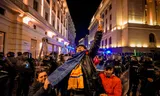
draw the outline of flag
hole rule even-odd
[[[54,86],[57,84],[65,77],[71,72],[73,68],[75,68],[78,63],[79,65],[82,58],[83,58],[86,52],[84,51],[79,53],[78,53],[73,56],[73,57],[69,59],[63,64],[59,67],[53,72],[52,71],[51,75],[49,75],[48,79],[53,87]]]

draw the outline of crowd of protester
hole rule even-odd
[[[93,60],[95,68],[96,68],[102,83],[105,93],[106,94],[101,94],[101,96],[136,96],[160,96],[160,62],[156,61],[151,58],[147,56],[143,56],[139,57],[131,55],[96,55]],[[3,91],[0,92],[1,96],[64,96],[60,94],[63,90],[61,88],[62,85],[59,84],[54,87],[51,86],[47,78],[56,68],[60,66],[69,58],[71,58],[71,54],[61,54],[59,55],[55,52],[52,53],[46,56],[41,60],[35,59],[34,60],[29,52],[24,52],[23,54],[20,52],[17,53],[17,57],[15,57],[15,53],[11,52],[8,52],[5,57],[3,53],[0,53],[0,66],[1,74],[3,77],[2,73],[3,73],[7,74],[7,79],[4,79],[6,80],[2,82],[2,77],[0,83],[7,83],[5,84],[0,84],[2,85],[1,87]],[[128,70],[128,74],[125,77],[124,73]]]

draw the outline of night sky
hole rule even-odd
[[[78,40],[85,36],[87,34],[88,34],[89,31],[88,30],[89,24],[92,17],[96,11],[101,1],[102,0],[67,0],[68,5],[71,16],[75,25],[76,31],[76,44],[78,44]]]

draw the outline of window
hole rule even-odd
[[[33,28],[36,29],[36,25],[33,25]]]
[[[110,20],[112,20],[112,15],[110,15]]]
[[[107,45],[107,38],[105,41],[105,45]]]
[[[55,15],[53,15],[52,20],[52,25],[55,29]]]
[[[5,15],[5,8],[4,10],[1,6],[0,9],[0,13],[1,15]]]
[[[147,5],[147,0],[145,0],[145,5]]]
[[[113,44],[112,43],[112,40],[110,36],[109,41],[109,45]]]
[[[155,35],[152,33],[150,33],[149,36],[149,42],[151,43],[155,43],[156,42],[155,39]]]
[[[65,28],[65,22],[66,24],[65,19],[64,17],[64,21],[63,24]]]
[[[63,15],[61,15],[61,23],[63,23]]]
[[[102,41],[102,48],[103,46],[103,42],[105,41]]]
[[[47,32],[45,32],[45,35],[47,35]]]
[[[59,31],[59,20],[57,20],[57,31]]]
[[[37,43],[37,40],[31,39],[31,46],[30,50],[32,54],[32,57],[35,58],[36,58],[36,57],[37,49],[36,51],[37,45],[36,47]]]
[[[55,1],[53,0],[52,10],[55,12]]]
[[[0,52],[4,52],[4,40],[5,34],[2,32],[0,32]]]
[[[57,13],[59,20],[60,18],[60,11],[58,9],[58,15]]]
[[[107,26],[106,24],[106,28],[105,32],[109,31],[108,30]]]
[[[45,16],[46,21],[48,21],[48,13],[46,11]]]
[[[112,24],[110,24],[110,32],[112,29]]]
[[[108,22],[108,21],[106,18],[106,26]]]
[[[145,16],[147,16],[147,10],[145,10]]]
[[[112,8],[112,4],[110,4],[109,9],[110,11]]]
[[[48,4],[50,4],[50,0],[46,0]]]
[[[105,14],[107,15],[108,10],[106,8]]]
[[[63,27],[61,25],[61,33],[63,37]]]
[[[55,20],[52,21],[52,25],[55,29]]]
[[[104,18],[104,14],[102,14],[101,17]]]
[[[155,2],[155,6],[158,6],[158,2],[160,2],[159,0],[156,0]]]
[[[37,12],[38,10],[38,2],[35,0],[34,0],[33,5],[33,10],[34,8]]]

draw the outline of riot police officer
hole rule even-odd
[[[151,58],[147,57],[145,57],[144,60],[142,67],[140,71],[141,86],[141,90],[140,91],[142,96],[154,96],[153,93],[154,95],[153,88],[150,86],[153,86],[153,82],[152,84],[153,81],[152,81],[155,76],[154,68],[153,63]]]
[[[139,64],[137,59],[134,55],[131,59],[130,66],[130,83],[128,95],[131,93],[129,92],[132,91],[132,96],[136,96],[136,94],[139,82]],[[132,89],[133,90],[131,90],[131,89]]]

